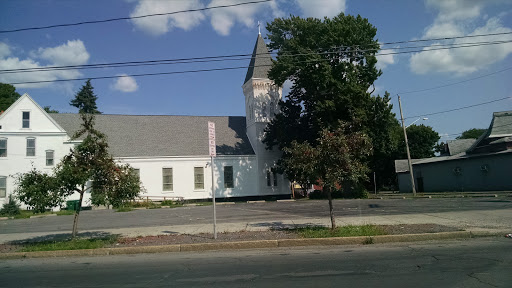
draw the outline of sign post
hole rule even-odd
[[[216,197],[215,193],[214,172],[214,160],[213,160],[216,155],[215,127],[215,123],[213,122],[208,122],[208,127],[209,155],[211,158],[211,165],[212,185],[212,192],[213,214],[213,229],[214,239],[217,239],[216,222],[216,203],[215,199]]]

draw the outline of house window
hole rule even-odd
[[[22,128],[30,128],[30,112],[26,111],[23,111],[22,114]]]
[[[0,157],[7,157],[7,140],[6,138],[2,138],[1,140],[0,138]]]
[[[133,174],[139,178],[140,180],[140,169],[138,168],[133,168]]]
[[[224,169],[224,187],[227,188],[232,188],[234,187],[233,174],[233,166],[225,166]]]
[[[26,152],[26,156],[35,156],[35,138],[27,138]]]
[[[163,181],[163,191],[173,191],[173,169],[171,168],[164,168],[162,169]],[[137,168],[136,170],[138,170]]]
[[[277,186],[278,184],[277,177],[277,173],[274,169],[274,171],[272,171],[273,181],[273,186]]]
[[[274,117],[275,114],[274,109],[275,109],[274,106],[275,106],[274,102],[270,102],[270,117]]]
[[[0,176],[0,198],[5,198],[6,196],[6,181],[7,177],[3,176]]]
[[[53,166],[54,164],[54,151],[52,150],[47,150],[46,153],[46,166]]]
[[[202,167],[194,167],[194,188],[195,190],[199,190],[204,189],[204,168]]]
[[[267,107],[266,103],[263,103],[262,105],[261,112],[261,116],[263,117],[267,117]]]
[[[271,184],[271,171],[269,170],[267,170],[266,174],[267,186],[269,186],[270,188]]]

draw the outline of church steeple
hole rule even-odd
[[[267,47],[261,35],[262,34],[258,34],[257,40],[253,51],[252,56],[247,73],[245,79],[244,83],[245,83],[252,78],[268,79],[268,73],[271,67],[272,63],[271,59],[272,59]]]

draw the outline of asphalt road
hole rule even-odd
[[[416,244],[399,244],[356,246],[318,247],[260,250],[128,255],[97,257],[8,260],[0,263],[1,287],[207,287],[416,287],[511,287],[512,279],[512,240],[505,238],[480,238],[480,239],[441,241]]]
[[[458,211],[478,211],[508,209],[512,208],[512,198],[445,198],[441,199],[376,199],[334,200],[335,215],[339,217],[348,216],[402,215],[417,213],[457,212]],[[103,210],[81,211],[78,229],[84,230],[141,227],[148,227],[212,223],[212,206],[199,206],[197,207],[185,207],[170,209],[153,209],[137,210],[129,212],[115,212],[111,210]],[[271,222],[277,220],[287,220],[328,217],[328,205],[326,200],[319,200],[315,201],[277,202],[268,202],[261,204],[238,203],[234,205],[217,205],[217,223],[254,222],[254,221]],[[67,231],[72,227],[72,215],[53,217],[0,221],[0,234],[32,232],[48,232]]]

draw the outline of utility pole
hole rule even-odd
[[[408,159],[408,163],[411,181],[411,185],[413,193],[413,196],[416,196],[416,190],[414,181],[414,177],[412,165],[409,148],[407,135],[406,131],[406,127],[404,123],[404,119],[402,110],[400,94],[399,96],[397,93],[399,105],[401,118],[402,126],[403,128],[405,141],[407,154]]]

